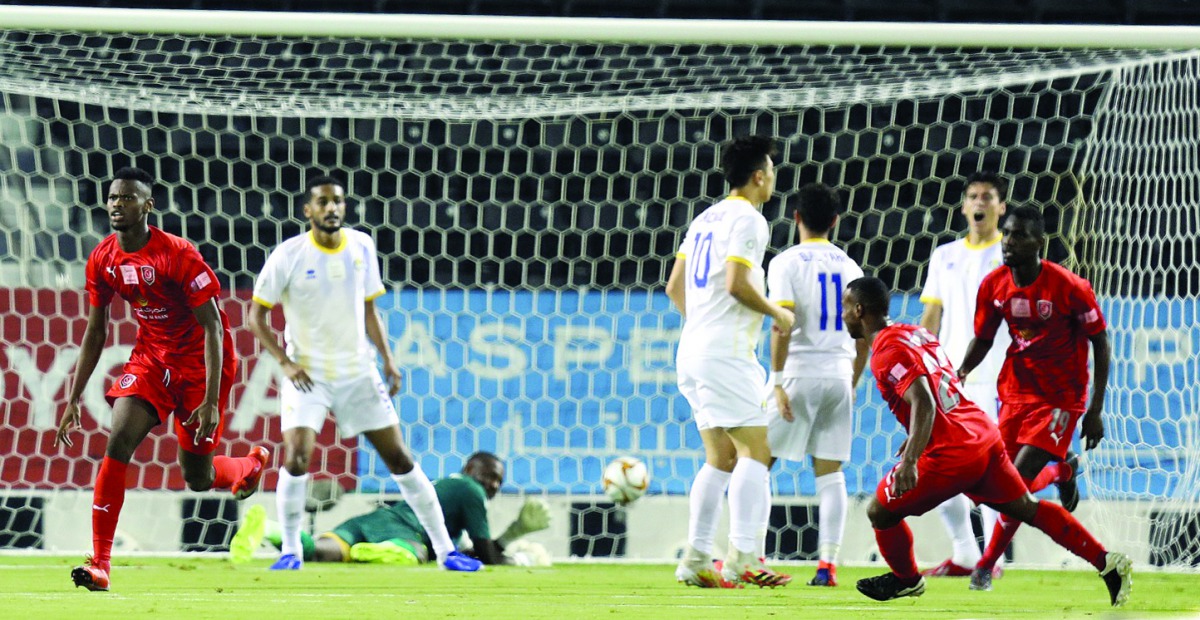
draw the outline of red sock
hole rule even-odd
[[[1028,489],[1031,493],[1035,493],[1045,488],[1051,484],[1059,481],[1060,471],[1060,463],[1050,463],[1041,470],[1033,480],[1026,480]],[[1064,471],[1069,468],[1063,467]]]
[[[213,488],[226,489],[231,488],[234,483],[248,475],[260,461],[249,456],[236,458],[223,456],[213,456],[214,478]]]
[[[108,571],[110,566],[112,545],[116,528],[126,491],[125,481],[128,464],[105,456],[103,460],[95,482],[92,512],[93,544],[93,564]]]
[[[1031,524],[1045,533],[1058,544],[1095,566],[1097,570],[1104,570],[1106,550],[1073,516],[1058,504],[1041,501]]]
[[[906,581],[915,582],[920,576],[913,552],[913,538],[911,530],[903,520],[899,525],[885,530],[875,529],[875,535],[880,552],[888,565],[897,576]]]

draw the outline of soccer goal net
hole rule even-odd
[[[1158,36],[1114,48],[1116,29],[1080,41],[1072,28],[1020,31],[833,24],[651,24],[647,22],[214,14],[45,11],[42,21],[0,33],[0,305],[3,315],[4,403],[0,413],[0,548],[88,550],[91,490],[111,415],[102,394],[133,346],[134,325],[122,301],[113,306],[117,326],[85,396],[82,441],[62,450],[51,445],[86,319],[82,272],[88,253],[109,231],[101,204],[113,171],[128,164],[146,168],[159,179],[155,224],[192,241],[220,276],[242,363],[222,449],[240,454],[256,443],[279,444],[274,361],[259,352],[244,320],[254,279],[272,247],[307,228],[300,209],[306,177],[325,172],[344,179],[351,202],[350,225],[375,237],[388,293],[378,300],[407,383],[397,400],[407,441],[431,478],[454,474],[473,451],[495,451],[509,467],[496,512],[512,514],[521,495],[544,495],[555,507],[553,527],[540,538],[555,556],[669,558],[685,541],[688,486],[704,456],[689,410],[673,383],[674,347],[681,321],[661,290],[681,235],[689,220],[726,191],[716,165],[721,141],[758,132],[779,138],[779,197],[766,206],[774,254],[794,241],[786,210],[799,186],[817,180],[838,187],[848,207],[834,238],[867,270],[895,286],[894,317],[914,322],[929,254],[966,230],[957,210],[967,174],[994,169],[1013,181],[1008,203],[1042,206],[1052,235],[1048,255],[1091,278],[1108,318],[1115,357],[1101,446],[1084,455],[1081,518],[1111,547],[1127,550],[1142,564],[1188,566],[1200,563],[1200,256],[1200,96],[1200,53]],[[241,509],[225,495],[185,492],[171,434],[155,431],[135,456],[116,551],[223,550]],[[323,530],[396,491],[371,448],[326,424],[312,465],[324,500],[313,526]],[[816,558],[815,484],[807,464],[777,464],[768,552],[785,559]],[[853,455],[845,468],[851,496],[867,498],[889,466],[903,434],[866,380],[858,390]],[[648,495],[626,510],[609,505],[599,490],[604,463],[625,455],[644,459],[652,476]],[[846,561],[868,561],[874,540],[854,504],[842,552]],[[274,470],[256,501],[273,510]],[[920,554],[925,562],[942,560],[946,547]],[[260,27],[260,34],[214,34]]]

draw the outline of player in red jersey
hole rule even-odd
[[[1073,512],[1079,499],[1076,481],[1078,461],[1068,450],[1079,423],[1084,450],[1094,448],[1105,435],[1101,418],[1111,358],[1105,322],[1089,282],[1058,265],[1039,258],[1044,242],[1044,221],[1038,208],[1023,206],[1010,211],[1003,224],[1002,259],[1005,264],[988,274],[980,285],[975,314],[976,337],[969,344],[958,374],[963,379],[986,357],[1002,318],[1007,324],[1012,340],[999,376],[998,392],[1002,404],[999,414],[1000,430],[1011,459],[1030,491],[1037,492],[1052,483],[1058,483],[1062,505]],[[990,543],[972,576],[971,589],[991,589],[991,569],[1010,542],[1020,522],[1002,517],[997,522]],[[1095,376],[1090,405],[1086,401],[1089,341],[1095,356]]]
[[[75,585],[94,591],[108,591],[112,541],[125,494],[126,470],[135,450],[154,426],[175,414],[174,425],[180,448],[178,458],[188,488],[197,491],[229,487],[239,500],[256,492],[269,455],[263,447],[254,447],[247,457],[213,456],[223,428],[223,417],[237,365],[227,318],[215,302],[220,289],[214,273],[189,242],[149,225],[147,216],[154,206],[152,176],[138,168],[118,169],[109,189],[106,206],[114,233],[102,241],[89,256],[86,269],[89,315],[69,395],[54,442],[72,446],[70,431],[80,428],[79,399],[97,364],[107,336],[110,304],[115,294],[130,302],[138,324],[136,343],[119,379],[105,394],[113,408],[111,431],[95,484],[92,517],[94,554],[71,574]]]
[[[964,395],[958,377],[936,338],[922,327],[890,323],[888,316],[889,290],[878,278],[865,277],[849,282],[843,295],[843,323],[851,336],[871,344],[871,369],[883,398],[909,435],[901,449],[901,460],[880,482],[867,512],[881,553],[893,572],[857,581],[857,590],[874,599],[883,600],[924,594],[925,584],[914,559],[912,532],[903,519],[925,513],[951,497],[961,493],[1004,514],[1039,528],[1057,543],[1095,566],[1106,584],[1113,607],[1126,603],[1131,586],[1131,560],[1123,554],[1108,551],[1068,512],[1057,504],[1037,500],[1030,495],[1006,453],[999,429],[976,404]]]

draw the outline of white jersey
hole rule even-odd
[[[686,260],[686,320],[681,334],[677,357],[726,357],[755,359],[764,316],[746,307],[726,291],[727,262],[738,262],[751,268],[751,282],[762,291],[764,274],[762,263],[769,235],[766,219],[748,200],[740,197],[729,197],[708,208],[692,222],[676,256]]]
[[[779,305],[793,309],[796,319],[783,372],[784,377],[831,378],[850,380],[856,351],[854,342],[845,329],[842,318],[842,295],[848,283],[863,276],[863,270],[842,250],[826,240],[805,240],[773,258],[768,278],[769,299]]]
[[[972,245],[964,238],[938,247],[934,250],[929,263],[926,282],[920,298],[922,303],[941,303],[942,314],[938,338],[955,367],[962,364],[968,345],[975,335],[974,319],[979,286],[986,275],[1002,265],[1001,245],[999,239],[987,245]],[[986,357],[967,378],[967,383],[995,385],[1010,342],[1008,330],[997,331],[992,348]]]
[[[284,339],[289,357],[307,371],[314,380],[331,382],[361,375],[375,369],[375,355],[366,335],[364,301],[376,298],[384,293],[373,239],[365,233],[343,228],[340,247],[331,250],[318,246],[311,231],[283,242],[271,252],[255,284],[253,300],[269,308],[282,302],[285,321]]]

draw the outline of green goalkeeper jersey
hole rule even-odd
[[[441,506],[448,532],[452,540],[457,541],[464,532],[472,539],[491,539],[487,516],[486,495],[482,485],[470,477],[459,474],[433,482]],[[392,505],[381,507],[372,512],[347,520],[333,529],[333,533],[350,545],[362,542],[376,543],[394,539],[400,539],[421,542],[429,547],[431,543],[429,537],[422,527],[415,513],[405,501],[399,501]]]

